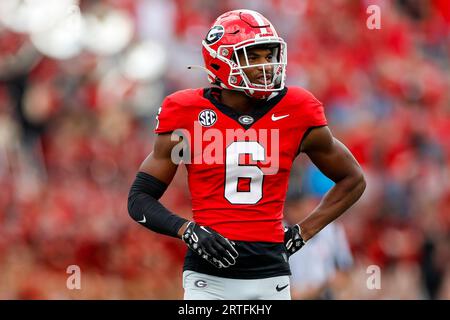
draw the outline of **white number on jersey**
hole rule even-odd
[[[239,162],[240,155],[246,154],[250,154],[253,161],[265,161],[265,150],[263,146],[257,142],[253,141],[241,141],[239,142],[234,142],[227,147],[226,152],[226,160],[225,164],[226,168],[225,187],[225,197],[231,204],[255,204],[262,198],[263,182],[263,178],[264,174],[258,166],[254,165],[240,165]],[[239,191],[237,190],[239,178],[249,178],[251,179],[249,191]]]

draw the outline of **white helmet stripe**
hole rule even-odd
[[[278,33],[277,32],[271,23],[270,22],[270,27],[273,32],[274,36],[277,37],[278,37]]]
[[[259,13],[256,12],[251,10],[243,10],[243,12],[250,14],[256,21],[258,24],[258,26],[262,26],[266,25],[266,24]],[[260,29],[263,34],[267,33],[267,28],[264,27]]]

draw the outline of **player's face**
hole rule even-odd
[[[248,78],[251,83],[263,85],[272,83],[273,71],[273,65],[264,66],[258,64],[264,64],[273,62],[273,50],[265,48],[248,48],[247,51],[248,65],[245,56],[243,52],[238,52],[239,61],[241,66],[253,65],[260,65],[254,67],[245,68],[244,71]],[[265,80],[264,77],[264,69],[265,67]]]

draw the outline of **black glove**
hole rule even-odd
[[[293,254],[302,248],[305,244],[305,242],[301,236],[300,232],[300,228],[298,224],[293,225],[295,226],[289,227],[285,227],[284,239],[284,243],[289,256]]]
[[[182,236],[182,240],[186,243],[188,247],[209,262],[218,268],[226,268],[235,264],[238,253],[230,241],[209,227],[200,226],[194,222],[189,222],[187,227]]]

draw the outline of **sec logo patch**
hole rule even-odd
[[[213,110],[207,109],[208,110],[204,110],[199,113],[198,120],[201,124],[201,125],[205,127],[209,127],[213,125],[217,120],[217,116],[215,112]]]

